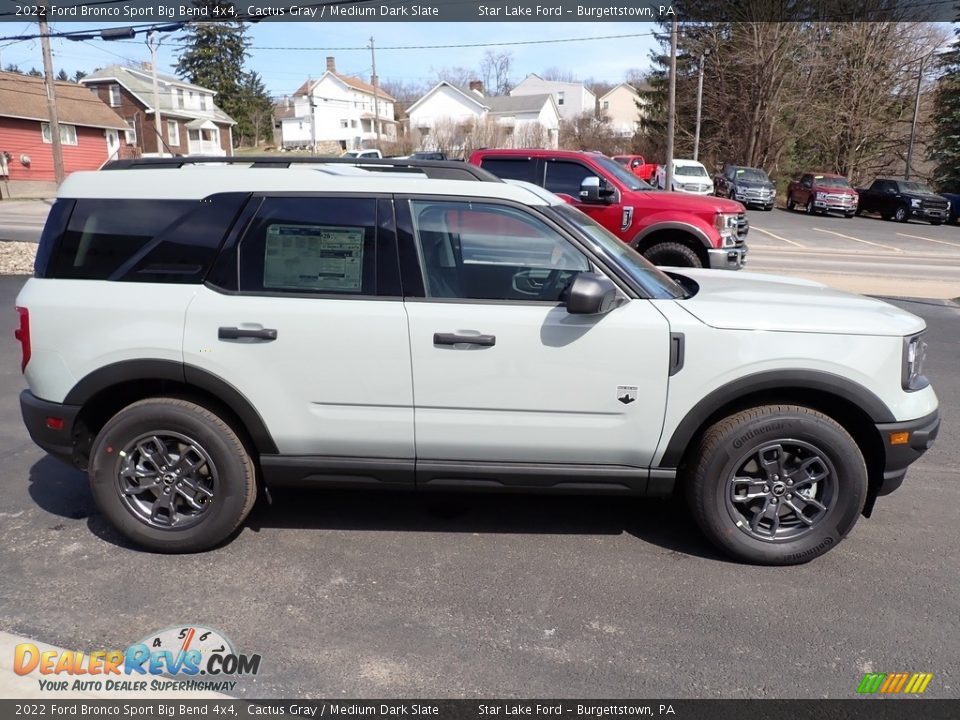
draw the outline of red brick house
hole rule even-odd
[[[232,127],[237,123],[215,104],[215,92],[164,73],[157,73],[159,102],[162,126],[158,137],[155,125],[153,74],[148,64],[138,68],[114,65],[99,69],[79,81],[120,115],[127,123],[127,141],[138,147],[144,156],[168,155],[232,155]]]
[[[56,188],[47,102],[43,79],[14,73],[0,72],[0,193],[3,197],[52,195]],[[65,173],[81,170],[95,170],[121,154],[125,120],[81,86],[67,82],[55,82],[55,88]]]

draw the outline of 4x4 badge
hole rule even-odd
[[[618,385],[616,392],[617,399],[624,404],[628,404],[634,402],[637,398],[638,386]]]

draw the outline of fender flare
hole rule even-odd
[[[775,370],[757,373],[735,380],[716,389],[703,398],[689,411],[675,428],[659,463],[659,467],[677,467],[696,432],[717,411],[734,400],[752,393],[770,390],[815,390],[846,400],[864,411],[874,423],[889,423],[897,420],[887,405],[871,391],[842,376],[820,371],[804,370]]]
[[[134,381],[166,380],[200,389],[216,397],[240,419],[259,453],[278,453],[277,447],[262,418],[250,401],[234,386],[221,378],[203,369],[172,360],[150,359],[140,359],[116,362],[97,369],[80,379],[68,393],[62,404],[81,406],[88,402],[93,396],[118,384]]]
[[[690,223],[678,221],[666,221],[656,223],[646,227],[639,231],[634,237],[630,244],[632,248],[637,248],[645,238],[656,232],[667,230],[675,230],[688,233],[697,238],[706,249],[716,247],[708,235],[699,227]]]

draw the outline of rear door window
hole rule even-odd
[[[543,184],[536,176],[536,159],[530,158],[483,158],[481,162],[481,167],[502,179],[509,179],[529,182],[539,185]]]

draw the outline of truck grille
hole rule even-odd
[[[923,199],[922,204],[923,209],[939,211],[942,213],[946,213],[947,207],[947,203],[945,200]]]
[[[749,225],[745,212],[739,212],[737,218],[737,233],[738,239],[737,246],[742,245],[749,231]]]
[[[693,183],[689,183],[682,186],[685,191],[690,192],[706,192],[709,188],[709,184]]]

